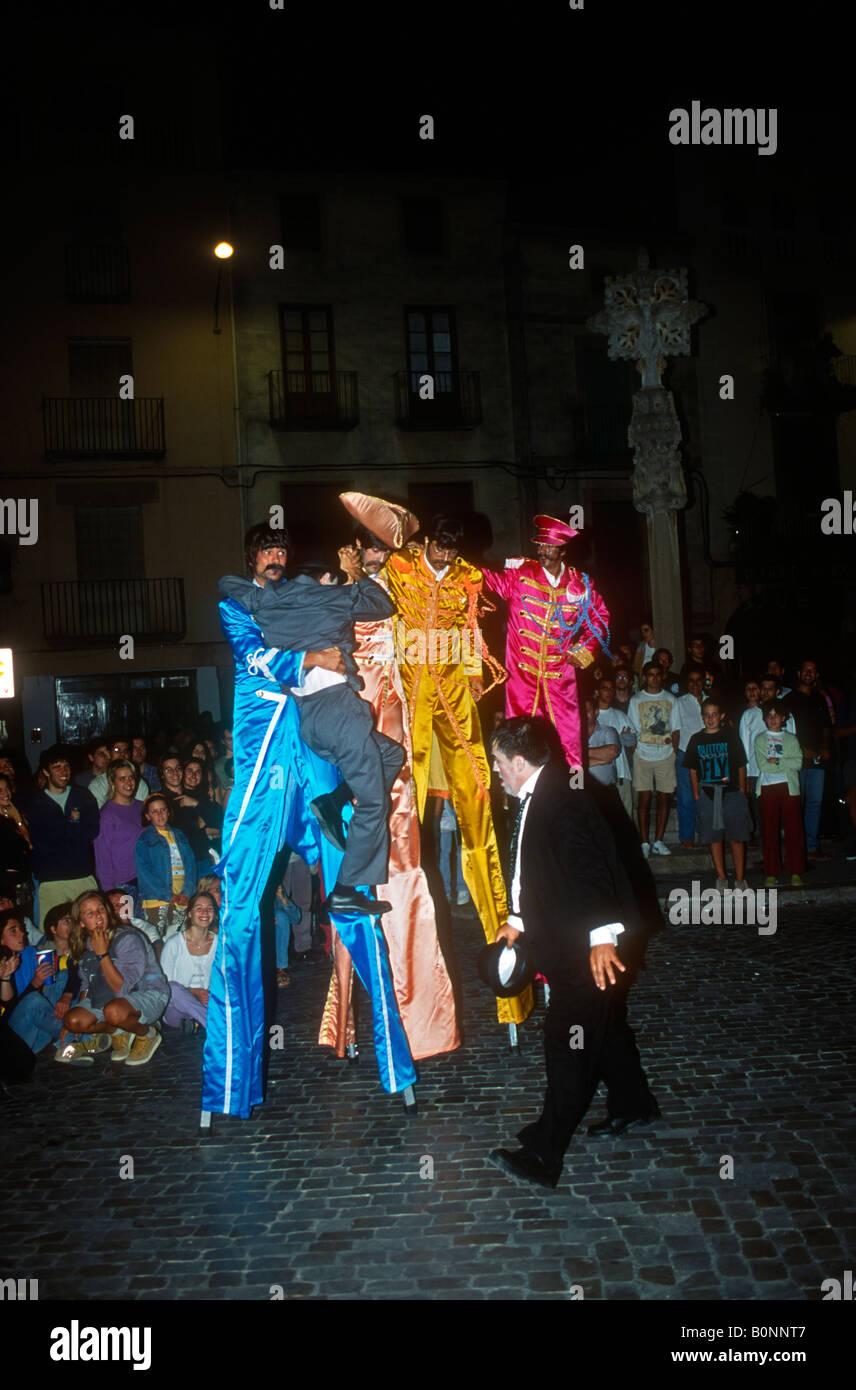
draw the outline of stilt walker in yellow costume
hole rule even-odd
[[[380,922],[387,946],[395,993],[412,1057],[418,1060],[456,1049],[460,1043],[453,989],[438,941],[434,907],[420,859],[420,837],[412,774],[409,719],[395,651],[393,617],[353,625],[357,645],[354,655],[362,682],[361,697],[371,705],[377,729],[405,748],[406,759],[391,790],[389,875],[380,895],[393,905]],[[366,576],[387,591],[386,560],[417,530],[417,520],[400,506],[359,493],[342,494],[343,505],[359,523],[356,543],[339,550],[340,564],[350,583]],[[347,949],[334,927],[334,967],[318,1041],[334,1047],[338,1056],[354,1055],[356,1029],[352,1005],[353,966]]]
[[[463,875],[489,944],[507,917],[506,894],[490,802],[490,771],[476,704],[483,693],[483,661],[494,677],[488,689],[506,677],[505,671],[484,648],[477,623],[483,605],[481,572],[457,555],[464,528],[456,518],[440,516],[422,545],[411,543],[390,556],[387,568],[388,590],[398,609],[395,621],[397,656],[410,717],[413,752],[413,776],[420,819],[424,817],[428,790],[432,735],[436,737],[461,834]],[[528,986],[518,997],[497,1000],[499,1022],[517,1024],[526,1018],[534,1003]]]

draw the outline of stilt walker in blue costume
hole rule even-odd
[[[223,856],[217,869],[223,880],[221,921],[210,987],[202,1098],[203,1125],[209,1112],[230,1113],[245,1118],[263,1099],[263,1057],[267,1039],[262,980],[259,907],[277,852],[286,842],[310,864],[320,861],[325,885],[336,884],[342,854],[322,832],[309,804],[334,791],[342,780],[338,769],[320,759],[300,739],[297,705],[287,689],[301,686],[305,672],[314,667],[341,672],[345,664],[338,648],[300,653],[266,647],[250,612],[231,597],[220,603],[221,624],[235,656],[234,739],[234,782],[223,825]],[[395,999],[384,939],[374,917],[349,913],[332,917],[372,1002],[374,1042],[382,1086],[389,1093],[406,1092],[417,1079]],[[283,581],[289,541],[286,533],[261,525],[249,530],[244,544],[248,573],[262,586]]]

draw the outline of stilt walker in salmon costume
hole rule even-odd
[[[420,820],[424,818],[428,789],[432,736],[436,736],[454,809],[461,830],[463,875],[489,944],[507,917],[506,894],[489,793],[491,776],[476,703],[484,695],[483,663],[494,677],[490,689],[507,675],[501,665],[492,658],[482,639],[479,620],[484,607],[481,571],[457,555],[464,528],[457,518],[436,516],[422,545],[412,542],[391,555],[386,568],[389,592],[396,605],[396,653],[409,714],[413,755],[413,777]],[[516,1047],[516,1025],[526,1018],[534,1005],[530,986],[516,996],[497,1000],[499,1022],[509,1024],[511,1046]]]
[[[299,653],[266,647],[251,613],[234,597],[219,604],[221,623],[235,658],[234,741],[234,783],[224,819],[222,859],[216,868],[223,881],[220,926],[211,978],[203,1076],[202,1126],[209,1126],[211,1111],[247,1117],[263,1096],[263,1059],[267,1038],[262,979],[259,906],[277,852],[286,842],[311,865],[319,861],[325,885],[335,885],[343,855],[323,830],[309,806],[336,790],[342,779],[339,770],[317,756],[300,739],[297,704],[289,689],[301,686],[311,668],[342,673],[345,660],[337,647]],[[405,1104],[412,1105],[415,1071],[396,1003],[385,942],[375,917],[350,913],[330,917],[347,946],[359,976],[371,997],[375,1048],[382,1084],[387,1093],[404,1092]],[[289,542],[286,533],[261,524],[248,531],[244,548],[249,576],[260,586],[282,583]]]
[[[371,706],[377,730],[405,748],[406,759],[391,790],[389,880],[377,886],[378,896],[392,904],[380,923],[387,943],[396,997],[413,1059],[417,1060],[448,1052],[461,1046],[453,989],[439,944],[434,906],[420,861],[420,829],[413,778],[410,722],[395,646],[393,617],[353,625],[357,644],[354,655],[363,685],[359,695]],[[344,508],[358,523],[355,543],[339,550],[340,563],[349,584],[366,576],[388,593],[387,561],[418,529],[418,520],[406,509],[382,499],[355,492],[340,495]],[[356,1054],[356,1029],[352,1004],[353,966],[343,941],[334,933],[334,968],[318,1042],[334,1046],[339,1056]]]
[[[609,611],[588,575],[564,563],[566,545],[579,533],[561,520],[545,515],[536,515],[532,540],[538,558],[513,557],[506,560],[504,570],[483,570],[485,587],[506,600],[508,611],[506,659],[509,675],[506,687],[506,717],[538,715],[548,720],[556,729],[570,767],[584,768],[584,721],[580,716],[577,671],[592,664],[599,646],[609,654]]]

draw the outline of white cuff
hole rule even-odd
[[[621,923],[615,922],[616,923],[606,924],[598,928],[594,929],[590,932],[590,948],[598,945],[607,944],[615,945],[617,941],[617,936],[626,930]]]
[[[522,918],[516,914],[508,914],[507,919],[507,923],[515,930],[523,933],[524,929]]]

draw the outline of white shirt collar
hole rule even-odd
[[[520,787],[516,795],[518,799],[522,798],[533,793],[538,779],[543,771],[543,766],[537,768],[525,782]]]
[[[542,569],[545,576],[552,587],[558,587],[562,581],[564,570],[564,564],[561,568],[558,575],[554,577],[542,564]]]

